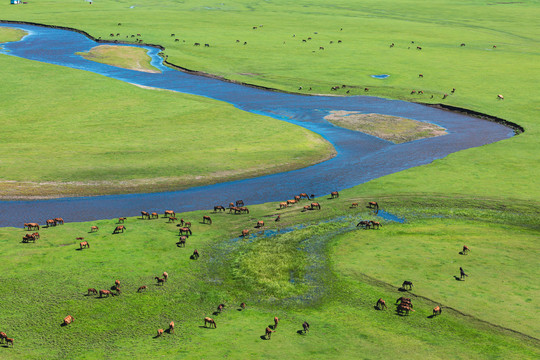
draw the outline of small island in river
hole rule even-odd
[[[445,129],[435,124],[394,116],[373,113],[365,114],[354,111],[332,111],[324,118],[328,121],[335,125],[352,130],[362,132],[398,144],[424,138],[439,136],[447,134]]]
[[[133,70],[155,73],[159,73],[160,71],[151,65],[151,58],[147,53],[147,49],[138,47],[128,46],[105,45],[101,45],[93,48],[86,52],[77,52],[76,54],[81,56],[85,59],[118,67]]]

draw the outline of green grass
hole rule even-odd
[[[147,55],[147,50],[142,48],[122,46],[101,45],[93,48],[86,52],[75,53],[86,59],[97,62],[134,70],[149,72],[161,72],[151,65],[151,57]]]

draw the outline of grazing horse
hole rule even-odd
[[[397,309],[397,312],[400,314],[404,312],[405,312],[406,315],[408,315],[410,311],[416,311],[409,306],[410,305],[404,304],[400,304]]]
[[[351,208],[356,208],[360,205],[357,203],[352,203],[351,206]]]
[[[6,338],[7,340],[7,334],[3,332],[0,332],[0,341],[2,344],[5,340]]]
[[[419,78],[423,78],[423,74],[419,74],[419,76],[418,74]]]
[[[180,227],[179,230],[179,234],[182,235],[183,235],[183,233],[189,234],[188,233],[190,234],[188,235],[192,235],[192,230],[191,232],[190,228],[186,227]]]
[[[288,206],[287,202],[282,202],[279,204],[279,208],[281,209],[289,207]]]
[[[239,207],[243,206],[245,205],[243,201],[244,200],[237,200],[236,202],[236,206]]]
[[[168,222],[174,222],[178,220],[177,217],[171,216],[167,219],[169,219]]]
[[[107,297],[111,295],[114,296],[114,294],[110,292],[112,291],[106,290],[101,290],[99,291],[100,297],[103,297],[105,294]]]
[[[242,237],[250,236],[249,235],[249,230],[247,229],[246,229],[242,230],[241,238]]]
[[[192,255],[193,259],[198,259],[200,255],[197,249],[195,249]]]
[[[301,196],[296,195],[295,197],[294,195],[294,200],[297,202],[299,202],[301,198],[299,197]]]
[[[312,209],[311,208],[309,205],[305,205],[303,208],[302,212],[304,212]]]
[[[371,220],[370,223],[373,229],[380,229],[378,228],[383,226],[379,223],[381,222]]]
[[[460,46],[463,47],[467,45],[465,43],[461,43]]]
[[[80,243],[80,249],[87,248],[89,248],[90,247],[88,242],[86,241],[84,241]]]
[[[446,94],[444,94],[442,99],[446,99],[448,96],[448,94],[444,93]]]
[[[217,212],[218,210],[220,211],[224,211],[226,210],[223,206],[219,205],[218,206],[214,206],[214,212]]]
[[[411,298],[401,297],[396,300],[396,304],[407,304],[411,306],[412,306],[411,302]]]
[[[239,209],[240,213],[245,213],[249,214],[249,209],[246,207],[242,207],[240,208]]]
[[[339,198],[339,193],[338,191],[334,191],[330,193],[331,197],[332,198]]]
[[[138,292],[143,291],[141,290],[146,290],[147,288],[147,286],[145,285],[141,286],[140,286],[137,291]]]
[[[469,246],[464,245],[463,248],[462,253],[464,254],[466,254],[471,251],[470,250],[468,247]]]
[[[205,47],[209,47],[211,46],[207,43],[205,43],[204,45]]]
[[[230,209],[236,206],[235,205],[235,204],[231,202],[230,204],[229,202],[228,208]]]
[[[167,272],[163,272],[163,274],[162,274],[166,282],[168,279],[168,273]]]
[[[302,193],[299,195],[301,199],[304,198],[308,199],[309,201],[310,197],[307,195],[309,194],[303,193]]]
[[[246,303],[244,302],[243,301],[240,305],[241,308],[244,309],[246,308]]]
[[[275,220],[275,222],[281,221],[280,220],[280,215],[278,215]]]
[[[13,348],[14,339],[12,338],[7,338],[6,336],[6,343],[7,345],[11,344]]]
[[[64,325],[68,325],[73,322],[74,319],[73,316],[69,315],[64,318]]]
[[[141,218],[143,219],[145,218],[150,219],[150,215],[149,213],[145,211],[141,211]]]
[[[405,289],[409,288],[409,290],[411,290],[413,286],[413,283],[410,281],[404,281],[402,284],[402,288]]]
[[[207,317],[205,317],[204,320],[204,326],[207,327],[207,324],[210,324],[210,328],[211,327],[217,328],[217,326],[215,322],[216,321],[211,318]]]
[[[308,321],[304,321],[302,325],[304,333],[304,334],[308,332],[309,332],[310,325],[308,325],[310,324],[306,322]]]
[[[124,223],[124,222],[126,219],[126,217],[121,217],[118,219],[118,223]]]
[[[416,90],[412,90],[411,93],[412,94],[416,94]]]
[[[178,242],[176,243],[177,245],[177,247],[185,247],[186,242],[187,238],[186,236],[180,236],[180,238]]]
[[[278,317],[274,317],[274,330],[277,328],[279,321]]]
[[[173,321],[172,320],[169,324],[169,330],[168,328],[169,333],[174,333],[174,329],[175,325]]]
[[[55,225],[59,225],[58,224],[62,225],[64,224],[64,220],[61,218],[54,218]]]
[[[160,278],[157,276],[156,275],[155,280],[157,280],[157,285],[161,284],[162,285],[164,284],[165,280],[164,278]]]
[[[27,242],[31,241],[35,242],[36,240],[39,236],[38,232],[33,234],[25,234],[27,235],[23,236],[22,241],[24,243],[29,243]],[[36,234],[38,235],[36,236],[35,234]]]
[[[221,313],[223,310],[225,306],[224,304],[219,304],[217,308],[217,312]]]
[[[48,219],[47,221],[46,219],[46,223],[47,227],[54,226],[56,226],[56,222],[52,219]]]
[[[98,291],[94,288],[90,288],[88,289],[88,293],[87,295],[93,294],[96,295],[98,294]]]
[[[433,310],[433,315],[440,315],[442,312],[442,308],[440,306],[436,306]]]
[[[200,43],[196,43],[198,42],[194,43],[194,46],[200,46]]]
[[[267,327],[265,331],[265,336],[269,341],[271,338],[271,334],[276,331],[274,330],[273,330],[268,327]]]
[[[464,279],[465,277],[469,277],[468,276],[464,271],[461,266],[460,269],[460,279]]]
[[[258,221],[256,226],[254,227],[259,228],[264,227],[264,221],[260,220],[262,221]]]
[[[504,100],[504,96],[500,94],[497,95],[498,100]]]
[[[319,203],[315,202],[313,203],[311,203],[311,208],[312,210],[316,208],[319,210],[321,209],[321,207]]]
[[[229,213],[232,213],[234,211],[235,214],[240,212],[239,208],[234,206],[230,207],[229,208]]]
[[[371,226],[371,222],[367,220],[361,220],[357,225],[357,227],[362,227],[364,229],[369,229]]]
[[[39,230],[40,228],[39,224],[35,223],[30,223],[29,226],[29,230],[33,229],[34,230]]]
[[[385,301],[381,298],[377,301],[376,306],[377,308],[381,310],[383,309],[387,309],[387,306]]]
[[[176,215],[174,211],[172,210],[165,210],[164,215],[166,217],[170,216],[174,216]]]
[[[190,228],[191,226],[191,222],[186,222],[185,221],[184,226]]]
[[[99,230],[98,226],[91,226],[91,232],[95,232]]]
[[[151,214],[151,218],[153,219],[155,218],[156,219],[160,217],[158,215],[157,212],[153,212]]]
[[[127,229],[124,225],[118,225],[113,232],[113,234],[118,234],[116,233],[122,232],[123,234],[124,230],[128,230]]]
[[[115,288],[119,288],[120,286],[120,281],[119,280],[115,280]]]
[[[158,329],[156,337],[159,337],[163,335],[164,330],[162,329]]]

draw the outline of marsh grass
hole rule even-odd
[[[151,58],[147,53],[146,49],[136,47],[124,46],[99,45],[86,52],[79,52],[75,55],[79,55],[88,60],[111,65],[123,68],[140,71],[156,73],[161,72],[151,65]]]

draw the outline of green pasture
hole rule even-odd
[[[355,225],[359,219],[377,218],[363,207],[367,199],[357,199],[363,206],[351,210],[349,199],[319,199],[323,210],[301,212],[302,203],[280,211],[274,204],[251,206],[248,216],[198,211],[176,215],[192,223],[193,235],[189,237],[185,248],[177,248],[177,226],[160,215],[160,219],[127,218],[125,232],[113,235],[116,219],[62,225],[40,229],[41,238],[35,243],[20,243],[27,230],[0,228],[0,243],[3,253],[0,324],[5,332],[16,341],[13,348],[0,348],[7,358],[126,358],[130,357],[217,358],[358,358],[358,349],[362,349],[361,358],[406,356],[410,358],[534,358],[540,355],[539,341],[494,326],[500,325],[535,336],[536,325],[529,315],[538,309],[530,299],[539,293],[534,281],[538,271],[532,266],[539,230],[507,224],[489,224],[490,210],[463,209],[467,219],[416,219],[408,224],[384,222],[381,230],[358,230]],[[407,316],[397,316],[393,302],[402,294],[397,288],[406,277],[416,284],[411,296],[416,311]],[[107,289],[120,279],[122,295],[103,299],[86,295],[87,288]],[[470,275],[464,283],[452,280],[458,260]],[[260,338],[276,316],[281,319],[270,341]],[[154,338],[158,328],[166,329],[171,320],[175,322],[175,333]],[[269,237],[262,236],[264,231],[297,227],[295,231]],[[217,329],[204,329],[202,320],[206,315],[216,319]],[[168,271],[169,279],[164,286],[156,286],[154,278],[164,272]],[[388,310],[378,312],[374,307],[378,298],[386,299]],[[470,255],[462,256],[457,253],[465,240],[472,250]],[[443,305],[443,315],[431,318],[431,309],[437,304]],[[310,334],[299,334],[303,320],[311,324]],[[69,314],[74,316],[74,322],[66,327],[61,326],[62,319]],[[242,229],[251,229],[252,235],[247,239],[238,238]],[[90,248],[80,250],[78,236],[90,243]],[[204,213],[212,217],[213,225],[201,224]],[[198,261],[189,258],[195,248],[202,254]],[[212,314],[220,303],[227,305],[221,314]],[[259,219],[266,221],[263,229],[253,228]],[[247,302],[247,310],[239,311],[240,302]],[[140,285],[148,285],[148,290],[136,293]],[[278,212],[283,220],[278,223],[272,221]],[[90,233],[91,224],[99,227],[98,232]],[[433,301],[417,298],[414,294],[425,296]],[[514,265],[520,259],[523,265],[517,269]]]

